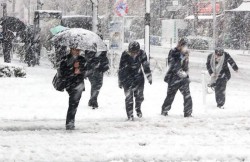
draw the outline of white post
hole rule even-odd
[[[98,32],[98,0],[91,0],[93,9],[92,25],[92,31],[96,33]]]
[[[202,91],[203,101],[203,105],[206,105],[206,101],[207,89],[206,76],[206,72],[204,71],[202,71],[202,79],[201,77],[202,81]]]
[[[145,43],[144,47],[145,51],[148,56],[149,62],[150,60],[150,0],[145,0],[146,9],[145,20]]]
[[[216,43],[217,45],[216,41],[217,43],[216,38],[216,0],[212,0],[213,12],[213,42],[214,50],[216,47]]]

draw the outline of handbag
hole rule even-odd
[[[61,76],[59,70],[57,70],[57,72],[54,77],[52,83],[54,87],[57,91],[63,92],[66,87],[66,83],[65,79]]]

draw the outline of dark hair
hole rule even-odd
[[[216,48],[215,50],[215,54],[219,56],[222,56],[224,53],[224,49],[220,48]]]
[[[134,41],[130,43],[128,48],[129,52],[138,52],[140,49],[140,44],[138,42]]]
[[[185,38],[181,38],[178,43],[178,46],[184,46],[188,44],[188,40]]]

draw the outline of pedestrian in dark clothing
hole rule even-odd
[[[145,84],[144,76],[143,72],[144,72],[150,84],[152,84],[152,76],[149,64],[146,53],[142,50],[140,50],[140,44],[137,42],[131,42],[128,47],[128,51],[124,51],[122,54],[120,62],[118,75],[119,79],[119,86],[120,88],[124,88],[125,95],[126,97],[125,101],[126,109],[128,120],[134,120],[133,111],[134,103],[134,99],[133,99],[135,96],[135,109],[139,118],[142,118],[141,105],[144,99],[144,82]]]
[[[88,105],[94,109],[96,109],[99,107],[98,102],[98,96],[101,88],[103,84],[103,80],[104,74],[108,69],[109,71],[109,62],[107,57],[107,53],[106,51],[100,52],[96,53],[98,52],[88,51],[86,49],[85,54],[87,61],[87,65],[89,73],[88,74],[88,78],[91,84],[91,96]]]
[[[86,61],[84,57],[80,55],[80,50],[76,48],[71,48],[70,53],[69,55],[63,57],[61,62],[60,65],[60,73],[65,82],[66,91],[68,92],[69,96],[69,104],[66,121],[66,129],[69,130],[73,130],[75,127],[75,117],[77,109],[78,106],[81,98],[82,93],[85,89],[84,78],[86,70]]]
[[[31,66],[35,66],[36,62],[35,41],[34,43],[35,35],[34,26],[29,26],[27,29],[26,34],[25,41],[24,39],[25,45],[25,50],[26,52],[25,57],[25,61],[28,65],[29,67]]]
[[[3,29],[3,42],[2,47],[3,45],[4,62],[9,63],[11,62],[11,54],[12,46],[12,42],[15,37],[13,33],[14,32],[12,32],[7,29]]]
[[[189,86],[190,82],[188,72],[189,68],[189,57],[188,53],[186,49],[187,42],[185,39],[181,39],[178,44],[176,48],[170,50],[168,58],[169,69],[165,77],[164,81],[168,83],[167,97],[166,98],[162,106],[162,110],[161,114],[164,116],[167,116],[170,110],[176,94],[178,90],[182,93],[184,100],[184,117],[191,117],[192,111],[192,100]]]
[[[237,65],[230,55],[222,49],[218,49],[220,48],[216,49],[214,54],[210,54],[207,59],[207,64],[206,62],[207,69],[211,77],[211,81],[209,85],[210,87],[214,88],[217,105],[218,108],[224,109],[227,82],[230,80],[231,76],[230,69],[229,71],[228,63],[232,66],[233,70],[237,72],[238,71],[238,67]]]

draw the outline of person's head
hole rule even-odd
[[[187,39],[183,38],[181,38],[178,43],[177,46],[178,49],[183,52],[186,52],[188,48],[187,47],[188,43]]]
[[[128,49],[128,51],[132,54],[138,54],[140,50],[140,44],[138,42],[134,41],[130,43]]]
[[[216,48],[215,51],[215,55],[220,57],[221,56],[224,54],[224,49],[220,48]]]
[[[81,51],[80,49],[74,48],[70,48],[70,53],[74,56],[79,56]]]

